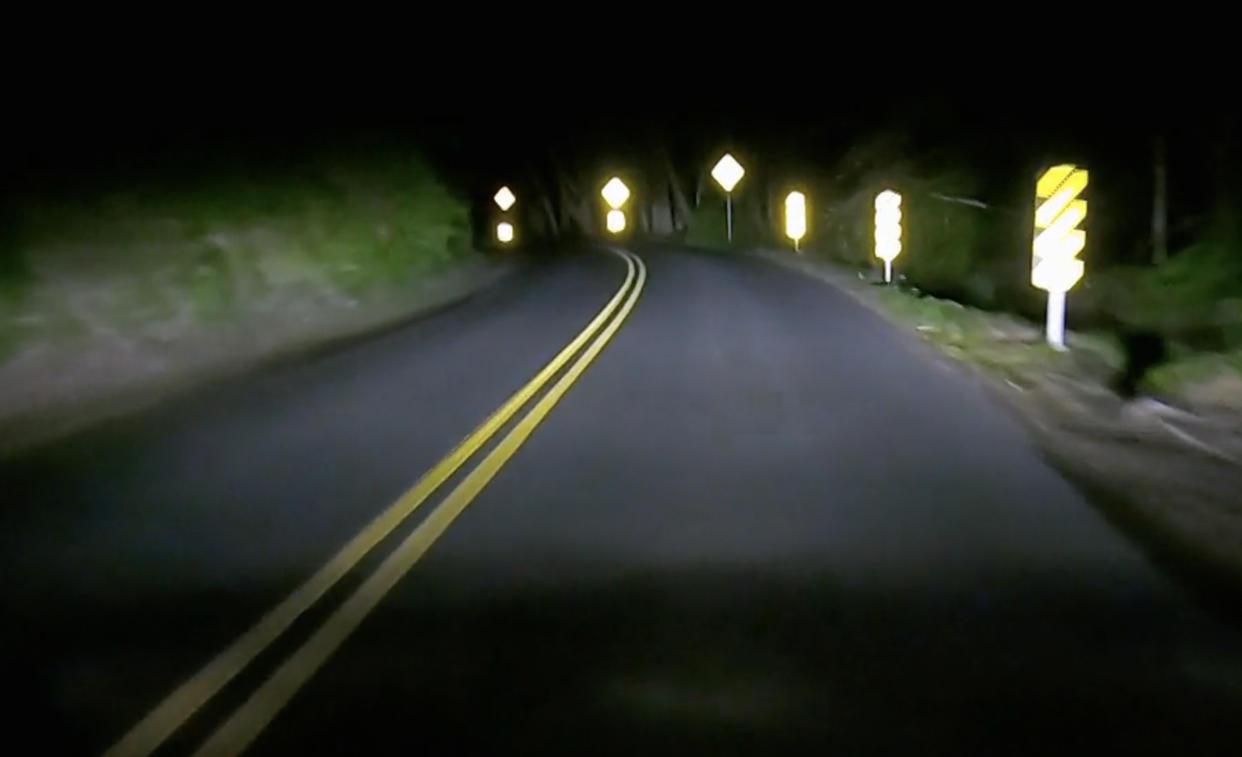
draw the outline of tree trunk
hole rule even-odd
[[[545,193],[541,193],[540,198],[540,203],[543,209],[548,227],[548,236],[556,238],[560,236],[560,230],[557,221],[556,212],[554,208],[550,197]]]
[[[764,174],[763,191],[763,221],[766,227],[770,230],[774,225],[773,208],[781,204],[777,196],[778,189],[771,177],[773,173],[769,170],[765,170]]]
[[[1167,151],[1165,134],[1161,132],[1155,137],[1153,158],[1154,172],[1154,181],[1151,238],[1152,246],[1152,263],[1157,265],[1166,261],[1168,257],[1167,183]]]
[[[589,210],[584,214],[581,195],[572,177],[571,171],[560,161],[553,156],[552,160],[557,194],[561,216],[558,227],[564,235],[576,226],[578,232],[589,233],[590,227],[588,222]]]
[[[545,217],[549,237],[557,237],[561,234],[553,195],[550,193],[537,168],[533,166],[530,171],[535,189],[539,196],[538,201]]]
[[[1218,243],[1234,250],[1237,255],[1242,256],[1242,219],[1242,183],[1239,179],[1242,166],[1237,145],[1242,139],[1242,129],[1235,114],[1221,116],[1214,129],[1211,151],[1213,167],[1213,181],[1214,187],[1212,233]]]
[[[661,156],[668,185],[668,191],[673,230],[679,230],[686,227],[692,212],[667,148],[661,147]]]
[[[648,210],[648,232],[655,235],[664,236],[671,234],[675,229],[673,206],[670,201],[671,193],[668,175],[663,165],[659,165],[654,162],[650,164],[649,180],[646,184],[644,195],[649,198],[645,205]],[[661,157],[656,157],[655,161],[663,162]]]

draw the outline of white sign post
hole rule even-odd
[[[1066,291],[1048,291],[1046,325],[1046,336],[1048,343],[1057,349],[1065,349],[1064,336]]]

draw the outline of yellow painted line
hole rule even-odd
[[[345,641],[393,587],[431,547],[529,437],[607,344],[626,319],[643,289],[646,277],[645,265],[638,258],[638,279],[624,306],[607,327],[569,369],[501,441],[447,496],[432,512],[384,561],[380,566],[270,678],[217,729],[195,753],[195,757],[234,757],[242,753],[301,688]]]
[[[147,757],[283,633],[380,542],[385,538],[449,478],[503,426],[566,364],[615,312],[636,278],[636,263],[627,255],[613,251],[625,261],[627,268],[625,280],[610,300],[574,339],[530,380],[387,509],[367,525],[321,568],[214,659],[175,690],[105,753],[103,757]]]

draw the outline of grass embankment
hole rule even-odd
[[[1106,269],[1090,284],[1099,307],[1113,314],[1117,321],[1164,335],[1169,345],[1169,361],[1153,370],[1145,379],[1146,390],[1179,399],[1192,406],[1215,407],[1242,410],[1242,251],[1221,242],[1205,242],[1179,252],[1160,266],[1144,267],[1129,266]]]
[[[990,313],[961,305],[955,301],[915,295],[896,287],[872,287],[870,294],[877,305],[897,321],[914,329],[950,356],[985,368],[1020,386],[1026,383],[1032,370],[1067,372],[1082,370],[1087,363],[1097,375],[1120,369],[1123,361],[1120,345],[1111,335],[1099,333],[1075,334],[1071,336],[1075,352],[1060,352],[1047,345],[1040,330],[1028,321],[1008,314]]]
[[[145,179],[126,186],[24,198],[11,210],[16,223],[9,228],[0,256],[0,420],[138,387],[158,377],[164,379],[309,344],[429,306],[442,293],[428,288],[443,277],[453,278],[461,262],[479,263],[471,252],[468,209],[465,201],[446,188],[416,154],[313,159],[259,175],[222,170],[171,182]]]
[[[0,272],[0,297],[5,317],[0,320],[0,349],[5,355],[32,343],[56,342],[84,335],[130,333],[157,325],[211,323],[250,315],[284,298],[335,301],[357,298],[378,285],[399,284],[468,251],[468,222],[465,204],[444,189],[418,157],[402,160],[371,166],[321,164],[279,177],[227,177],[185,190],[149,185],[68,201],[30,201],[17,210],[19,226],[2,255],[4,270]]]
[[[690,245],[705,248],[729,248],[744,249],[763,244],[771,237],[756,222],[756,213],[749,203],[749,199],[735,199],[733,210],[732,240],[729,239],[729,222],[725,197],[717,192],[706,192],[698,208],[694,209],[688,222],[685,240]]]

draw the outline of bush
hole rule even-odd
[[[1179,252],[1158,267],[1123,266],[1099,272],[1092,283],[1102,308],[1123,324],[1156,331],[1193,348],[1219,350],[1242,346],[1242,254],[1219,243],[1204,242]]]
[[[937,199],[925,194],[906,197],[903,207],[905,241],[901,263],[906,275],[926,292],[961,295],[965,292],[972,277],[977,277],[986,260],[987,216],[983,210]]]
[[[717,193],[706,193],[699,207],[693,211],[687,226],[686,240],[689,244],[707,247],[729,247],[727,210],[724,198]],[[772,244],[775,240],[772,232],[756,221],[757,212],[754,205],[755,201],[750,195],[739,194],[733,198],[733,232],[732,247],[749,247]]]
[[[869,181],[858,191],[817,215],[813,249],[854,266],[879,268],[883,264],[874,257],[874,200],[877,193],[890,185],[902,194],[902,252],[894,262],[894,269],[920,290],[988,309],[1010,306],[1019,310],[1020,285],[1026,282],[1018,269],[1027,262],[1006,237],[1008,216],[998,211],[943,199],[936,194],[951,197],[961,192],[962,180],[950,177],[927,180],[906,179],[894,182]]]

